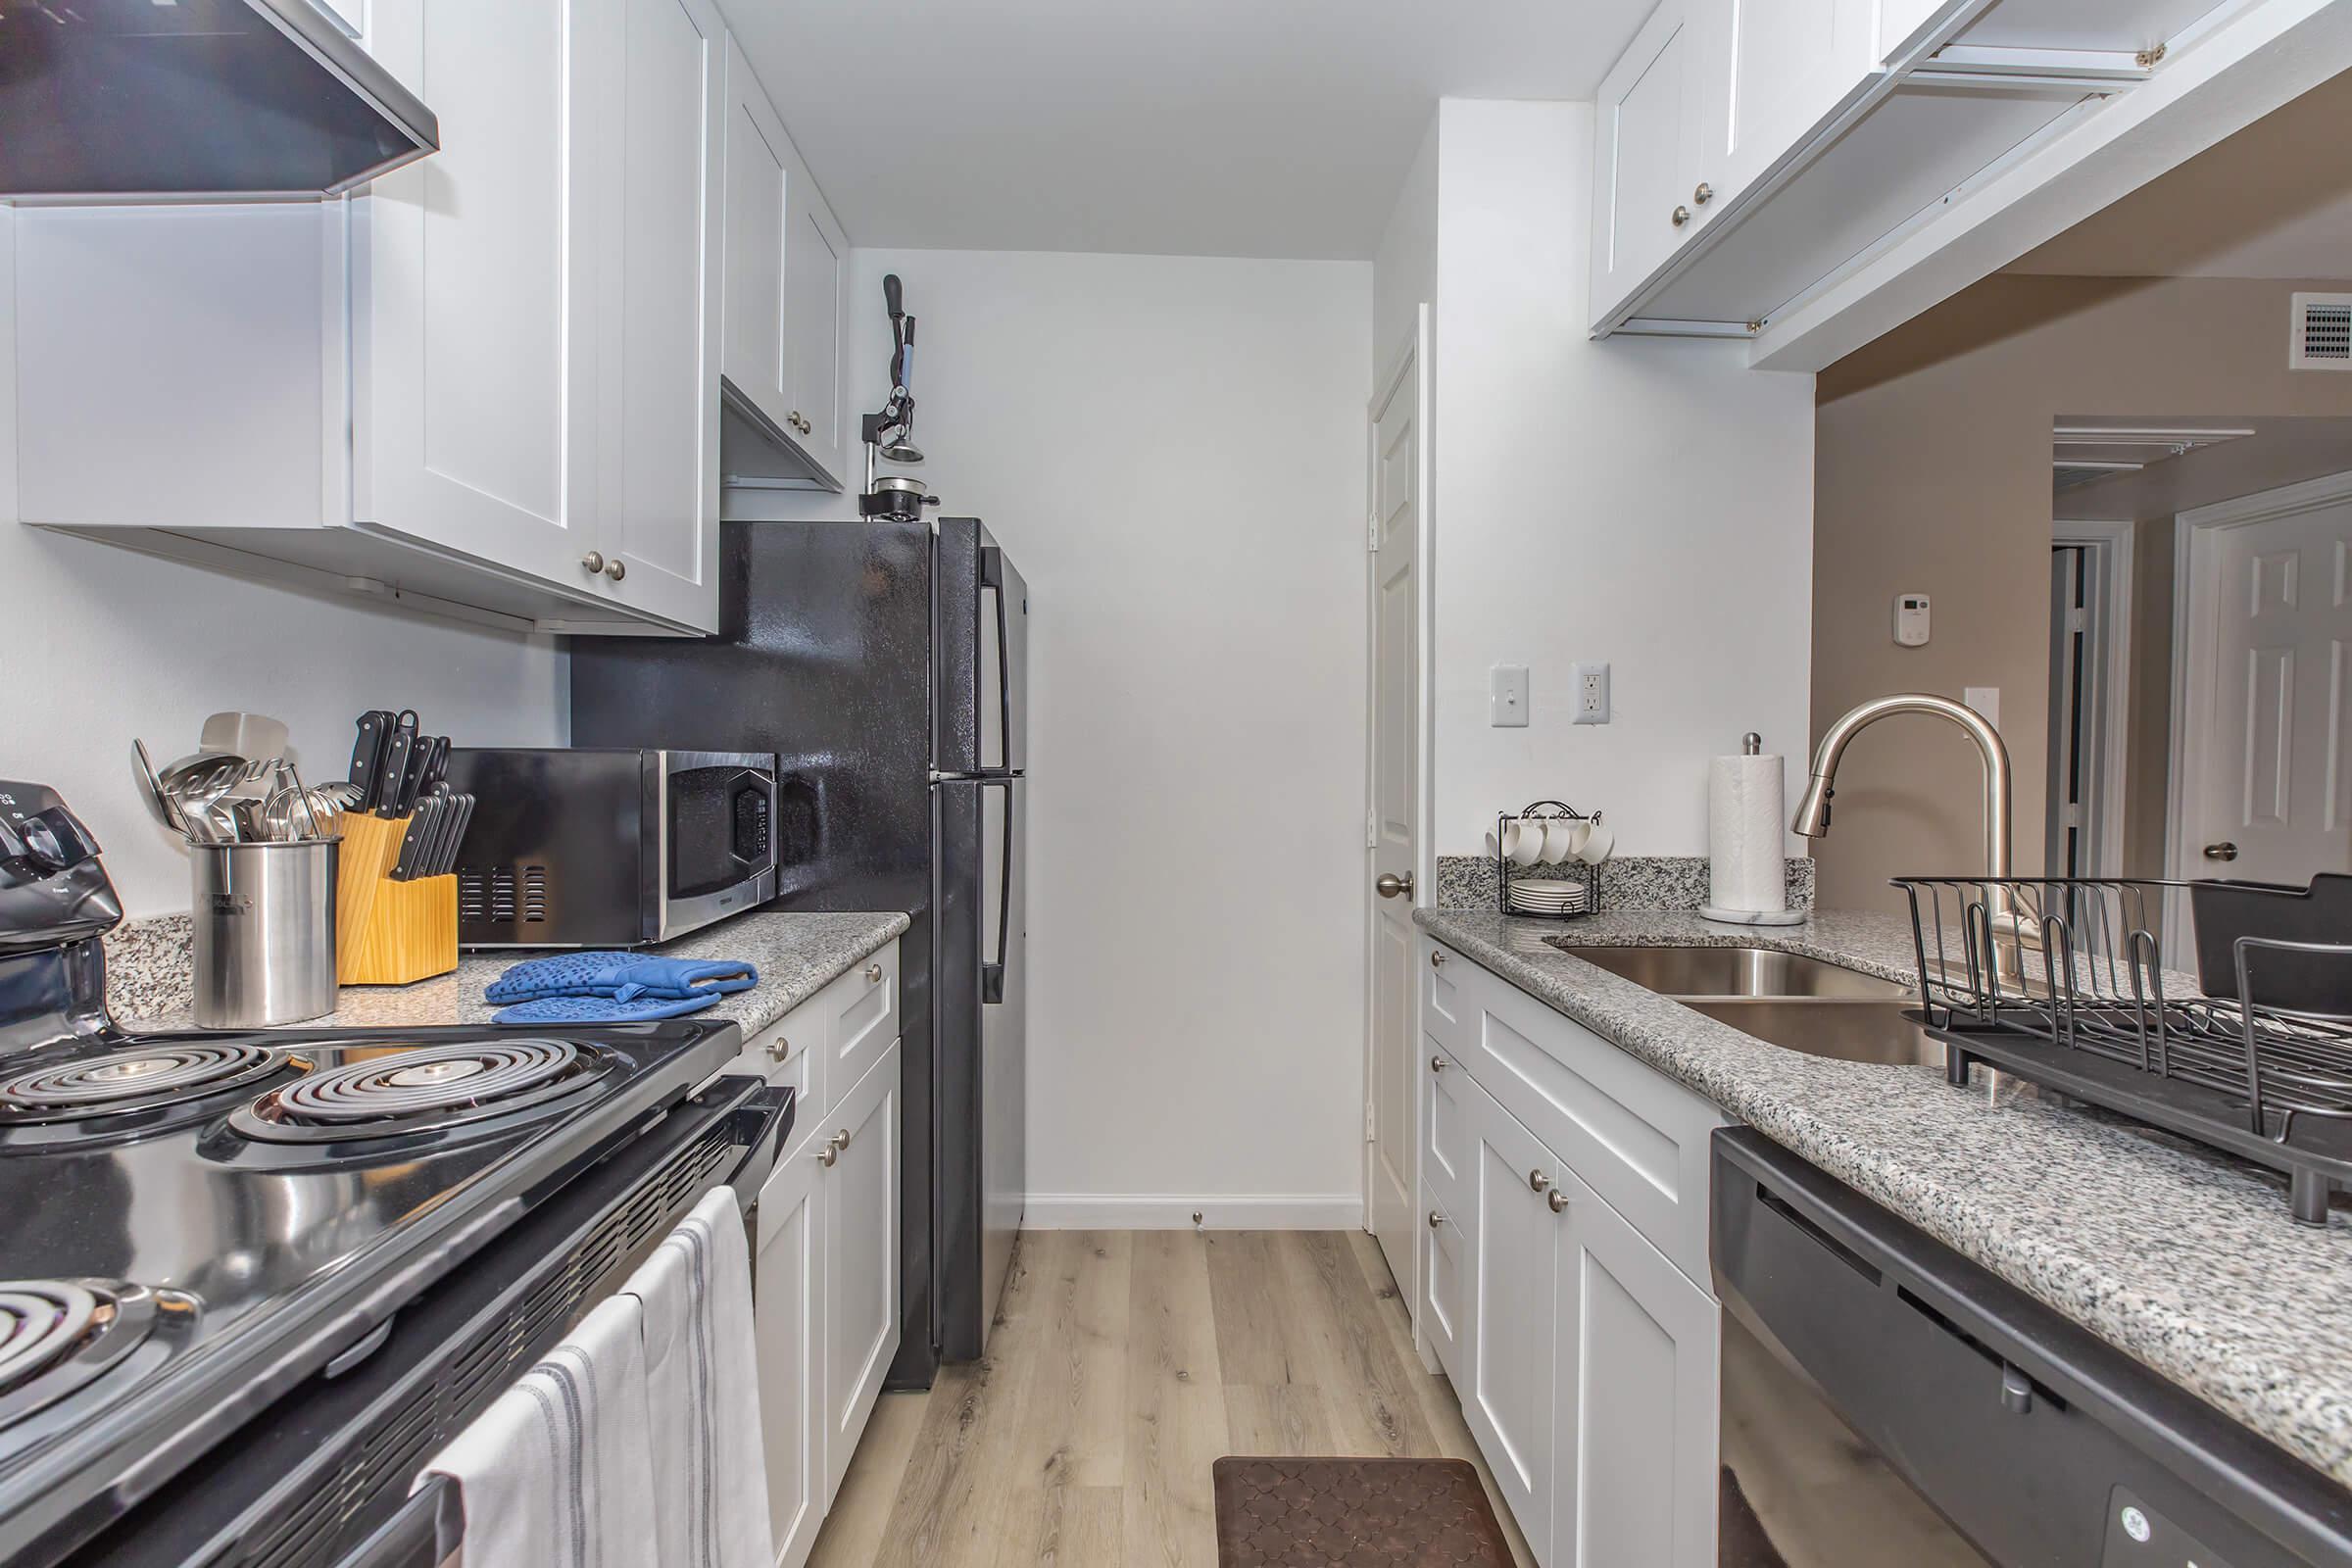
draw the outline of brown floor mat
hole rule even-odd
[[[1509,1549],[1472,1463],[1457,1459],[1228,1456],[1215,1461],[1213,1472],[1219,1568],[1513,1568]]]

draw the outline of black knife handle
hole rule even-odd
[[[408,813],[402,802],[416,733],[414,715],[404,714],[392,729],[382,767],[380,785],[376,792],[379,803],[378,815],[388,818],[397,818]]]
[[[369,810],[380,803],[379,789],[384,752],[393,722],[393,714],[386,710],[370,710],[358,715],[357,738],[350,764],[349,781],[361,792],[360,808]]]

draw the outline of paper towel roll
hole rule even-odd
[[[1709,780],[1710,907],[1730,911],[1778,912],[1786,909],[1784,759],[1776,755],[1720,756],[1711,760]]]

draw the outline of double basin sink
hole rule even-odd
[[[1942,1066],[1944,1048],[1902,1013],[1918,1005],[1917,993],[1908,987],[1839,965],[1797,955],[1748,947],[1580,946],[1565,938],[1545,938],[1549,945],[1760,1039],[1806,1054],[1858,1062]]]

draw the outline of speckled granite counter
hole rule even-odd
[[[1913,978],[1910,925],[1903,916],[1821,911],[1799,926],[1731,930],[1677,911],[1606,913],[1570,924],[1506,918],[1490,910],[1421,909],[1415,920],[1433,936],[1568,1016],[1605,1033],[1628,1051],[2331,1476],[2352,1486],[2352,1216],[2339,1206],[2323,1232],[2289,1219],[2283,1181],[2158,1135],[2043,1100],[2027,1088],[1953,1090],[1936,1070],[1813,1058],[1767,1044],[1545,945],[1545,935],[1585,944],[1752,945],[1804,954],[1907,982]]]
[[[670,957],[746,959],[758,969],[760,982],[751,990],[728,995],[698,1016],[733,1018],[750,1034],[773,1022],[910,926],[904,912],[852,913],[775,912],[743,915],[648,952]],[[481,1000],[484,988],[510,965],[531,954],[465,954],[453,973],[403,987],[345,987],[336,1012],[299,1027],[416,1027],[487,1023],[497,1008]],[[125,939],[109,938],[109,992],[111,1008],[125,1026],[152,1029],[192,1027],[187,999],[188,947],[145,933],[152,922]]]

